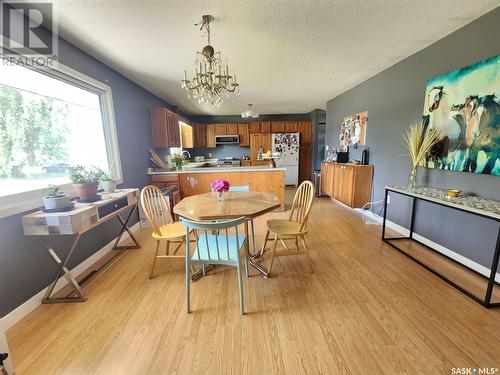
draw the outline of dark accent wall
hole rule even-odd
[[[326,143],[331,146],[339,147],[339,133],[341,120],[344,116],[368,110],[367,145],[370,150],[370,161],[374,166],[373,200],[383,200],[384,186],[394,184],[406,184],[410,165],[409,159],[402,145],[402,134],[412,120],[422,118],[426,81],[431,78],[500,54],[500,7],[428,47],[418,52],[350,90],[327,102],[327,130]],[[416,232],[489,268],[499,224],[447,208],[422,203],[417,209]],[[441,188],[456,188],[468,193],[500,200],[500,177],[420,168],[420,184]],[[389,219],[407,227],[409,222],[409,201],[392,194],[388,212]],[[357,150],[350,149],[352,158],[360,160],[362,147]],[[377,214],[381,214],[381,205],[375,205],[373,209]]]
[[[166,106],[173,109],[173,107],[92,57],[65,41],[59,40],[59,61],[72,68],[93,78],[106,83],[112,87],[114,108],[124,182],[120,187],[142,187],[148,183],[147,168],[149,164],[148,150],[151,146],[151,134],[149,120],[149,108],[153,106]],[[0,219],[0,317],[5,315],[45,288],[55,278],[56,268],[52,260],[33,236],[23,236],[21,214]],[[120,226],[117,220],[111,220],[84,235],[69,265],[70,268],[82,262],[115,237]],[[50,242],[57,249],[67,249],[70,238],[62,237]]]

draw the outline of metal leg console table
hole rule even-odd
[[[495,278],[498,269],[500,254],[500,225],[497,234],[496,243],[491,260],[490,275],[486,276],[443,254],[414,238],[415,219],[418,202],[422,200],[489,219],[493,220],[500,224],[500,202],[477,197],[464,197],[447,199],[443,190],[424,187],[412,189],[405,186],[387,186],[385,190],[385,198],[382,231],[382,240],[386,243],[451,285],[475,301],[488,308],[496,307],[500,307],[500,302],[492,302],[493,288],[499,285]],[[410,254],[397,245],[398,240],[410,240],[420,244],[440,255],[452,261],[482,277],[488,280],[484,298],[480,298],[473,294],[420,260]],[[389,192],[397,193],[412,199],[410,226],[408,236],[386,238],[387,207],[387,199]]]

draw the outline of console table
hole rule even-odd
[[[93,275],[99,272],[126,250],[140,248],[139,244],[130,230],[128,224],[133,214],[137,212],[139,189],[119,189],[112,193],[101,193],[101,200],[91,203],[75,203],[74,209],[66,212],[48,213],[39,211],[23,216],[22,219],[24,234],[37,236],[43,246],[58,266],[58,270],[56,278],[48,288],[41,303],[76,302],[85,302],[87,298],[82,288],[91,278],[86,278],[79,284],[68,269],[67,265],[77,246],[82,234],[115,217],[119,220],[121,227],[112,249],[119,250],[116,255],[96,271]],[[43,237],[50,236],[60,236],[65,235],[74,237],[65,260],[61,260],[53,248],[47,245]],[[55,297],[51,296],[57,282],[62,274],[66,278],[73,291],[65,297]],[[129,246],[120,246],[119,241],[126,230],[135,245]],[[122,212],[131,209],[125,220],[122,216]]]
[[[465,195],[454,198],[448,198],[445,190],[438,189],[427,187],[411,188],[407,186],[398,185],[396,186],[386,186],[385,191],[384,210],[382,232],[382,240],[414,261],[477,302],[488,308],[500,306],[500,302],[492,303],[491,300],[494,286],[499,284],[495,281],[495,276],[498,268],[500,253],[500,225],[498,231],[495,249],[491,261],[490,273],[484,299],[479,298],[455,283],[437,271],[406,252],[395,244],[399,240],[412,240],[422,245],[455,262],[481,276],[486,278],[487,277],[433,249],[427,245],[417,240],[413,237],[416,209],[419,200],[420,200],[462,211],[499,222],[500,222],[500,201]],[[389,192],[400,194],[412,198],[412,203],[410,227],[408,237],[398,237],[388,238],[385,234],[386,230],[387,210],[387,198]]]

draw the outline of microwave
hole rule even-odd
[[[238,144],[239,142],[239,135],[216,135],[215,137],[215,141],[216,145],[219,144]]]

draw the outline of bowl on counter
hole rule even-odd
[[[461,190],[453,189],[447,189],[446,191],[446,195],[451,198],[454,198],[459,196],[461,192]]]

